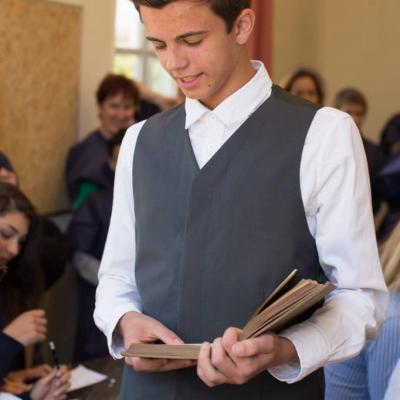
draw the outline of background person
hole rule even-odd
[[[46,290],[55,284],[62,275],[65,269],[68,260],[70,256],[70,249],[65,235],[51,219],[43,215],[37,215],[37,240],[38,262],[44,273],[44,285]],[[3,183],[8,183],[14,186],[18,187],[18,176],[10,160],[4,154],[0,153],[0,183],[2,183],[1,175],[6,178]]]
[[[47,323],[44,311],[36,309],[43,286],[43,277],[37,262],[37,216],[29,201],[15,186],[2,183],[0,187],[0,265],[3,271],[0,286],[0,313],[1,345],[2,353],[0,357],[2,361],[0,379],[4,380],[4,374],[24,360],[22,346],[40,342],[46,339],[46,327]],[[32,393],[33,398],[43,398],[34,396],[39,392],[45,395],[49,393],[52,382],[57,374],[57,388],[53,387],[52,392],[65,393],[67,374],[64,369],[61,373],[51,372],[50,377],[45,377]],[[47,368],[38,368],[30,378],[41,378]],[[8,382],[3,382],[7,388]]]
[[[113,187],[108,187],[91,194],[85,202],[73,215],[68,230],[68,235],[73,251],[73,263],[78,272],[79,307],[77,329],[76,333],[74,361],[78,362],[95,358],[108,356],[107,342],[104,336],[94,323],[92,316],[94,311],[95,303],[95,293],[98,282],[98,272],[101,258],[103,253],[111,217],[113,194]],[[122,130],[109,141],[109,155],[108,166],[110,170],[110,174],[114,175],[120,146],[126,131]]]
[[[380,247],[380,256],[385,280],[390,291],[389,309],[384,323],[376,340],[368,342],[359,355],[342,363],[332,365],[325,367],[326,393],[326,400],[350,399],[355,400],[382,400],[388,387],[389,380],[400,357],[400,224],[398,224],[387,239]]]
[[[66,165],[66,178],[68,193],[74,209],[78,209],[90,194],[98,190],[112,187],[113,179],[108,167],[108,143],[121,129],[125,129],[132,125],[139,102],[139,91],[133,81],[121,75],[109,74],[101,81],[96,93],[99,115],[100,127],[86,137],[79,143],[72,147],[68,155]]]
[[[320,75],[312,69],[308,67],[301,67],[292,71],[281,80],[280,86],[295,96],[301,97],[316,104],[324,105],[325,95],[324,85]]]
[[[358,89],[352,88],[344,88],[337,93],[334,100],[334,107],[349,114],[353,119],[359,129],[362,139],[367,159],[370,181],[371,185],[372,203],[374,213],[379,210],[381,199],[381,193],[379,185],[377,181],[377,175],[384,162],[385,158],[379,146],[367,139],[363,133],[363,127],[368,111],[368,106],[366,98]]]
[[[379,171],[377,175],[377,180],[380,190],[382,198],[388,204],[389,208],[388,212],[383,221],[378,233],[380,240],[387,238],[391,231],[400,219],[400,113],[390,118],[386,124],[381,134],[381,146],[383,151],[387,158],[384,164]]]

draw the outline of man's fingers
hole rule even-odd
[[[203,343],[200,350],[199,355],[197,366],[197,373],[199,377],[207,386],[212,387],[225,383],[227,383],[227,378],[219,371],[212,365],[211,358],[211,345],[208,343]]]
[[[241,332],[241,330],[237,328],[229,327],[231,328],[226,329],[222,338],[222,343],[226,351],[230,352],[233,345],[237,343],[239,341],[239,337]]]
[[[236,373],[236,366],[233,360],[229,356],[224,347],[222,343],[222,338],[218,338],[213,341],[211,352],[211,362],[214,367],[220,371],[223,375],[227,376],[234,376]]]
[[[233,355],[237,357],[251,357],[256,356],[262,354],[269,354],[275,351],[275,336],[266,334],[256,338],[247,339],[237,343],[233,345],[232,350]]]
[[[165,371],[170,371],[180,369],[192,367],[196,365],[197,361],[195,360],[167,360],[167,363],[163,366],[162,371],[167,372]]]
[[[128,357],[124,360],[128,365],[132,366],[135,371],[140,372],[152,372],[159,371],[165,366],[168,361],[164,359],[151,359],[132,357]]]
[[[156,324],[154,333],[156,337],[166,344],[184,344],[183,340],[178,337],[174,332],[170,330],[162,324],[158,322]]]

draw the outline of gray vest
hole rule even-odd
[[[272,94],[227,141],[202,169],[198,167],[185,126],[185,111],[183,105],[147,120],[141,131],[136,146],[133,165],[133,187],[136,222],[136,279],[143,306],[144,313],[160,321],[188,343],[201,343],[222,336],[228,326],[242,327],[262,301],[294,268],[298,269],[297,279],[310,278],[322,281],[326,279],[320,267],[315,242],[309,231],[301,196],[299,174],[303,146],[311,122],[317,110],[315,106],[291,96],[274,85]],[[122,388],[122,399],[190,400],[315,399],[323,398],[323,385],[320,372],[315,373],[296,384],[290,385],[279,382],[266,372],[242,386],[225,385],[211,389],[200,381],[194,368],[166,373],[137,373],[125,367]]]

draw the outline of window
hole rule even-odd
[[[176,96],[176,86],[174,82],[162,67],[157,58],[151,44],[146,40],[143,27],[138,14],[132,2],[128,0],[117,0],[116,5],[115,53],[114,60],[114,72],[123,74],[134,79],[142,82],[149,87],[162,94],[169,96]]]

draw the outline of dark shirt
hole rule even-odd
[[[2,153],[0,151],[0,168],[3,168],[11,172],[14,172],[14,170],[12,165],[8,158]]]
[[[362,135],[362,139],[367,160],[370,179],[372,200],[372,205],[374,213],[378,211],[382,199],[381,196],[381,191],[377,179],[377,175],[384,162],[384,156],[379,146],[373,143],[364,137]]]
[[[39,224],[38,247],[40,262],[44,272],[45,286],[46,289],[50,288],[62,275],[69,258],[70,258],[70,248],[65,234],[48,218],[41,216],[43,217],[39,217]]]
[[[111,217],[113,194],[112,188],[107,188],[91,194],[78,210],[73,215],[68,231],[68,236],[74,251],[86,253],[99,260],[102,256],[106,240]],[[96,289],[94,285],[79,276],[78,279],[78,292],[79,303],[78,324],[76,335],[74,357],[74,362],[79,362],[90,359],[104,357],[108,354],[107,346],[105,337],[94,324],[93,318],[87,317],[93,315],[95,302],[95,293]]]
[[[97,130],[90,134],[82,141],[71,148],[68,155],[66,165],[66,179],[68,192],[71,202],[75,199],[79,192],[80,184],[87,182],[95,183],[99,188],[107,188],[110,184],[109,176],[105,172],[108,166],[109,153],[107,139]]]
[[[73,215],[68,231],[68,235],[73,251],[77,251],[86,253],[100,260],[102,256],[107,236],[111,215],[113,195],[113,187],[104,189],[92,194],[80,208]]]
[[[135,121],[138,122],[145,120],[158,113],[162,111],[161,110],[158,106],[151,102],[145,100],[141,100],[139,104],[139,108],[138,110],[135,114]]]
[[[65,175],[66,173],[67,192],[72,203],[78,195],[80,187],[83,183],[89,182],[96,185],[97,189],[109,188],[110,182],[110,177],[107,173],[109,169],[107,164],[109,157],[109,151],[107,141],[99,130],[95,130],[79,143],[75,145],[71,148],[67,157]],[[139,108],[135,115],[135,121],[139,122],[148,118],[162,111],[159,107],[153,103],[145,100],[140,100]]]
[[[386,161],[377,174],[377,179],[382,198],[389,204],[389,211],[383,222],[378,236],[380,240],[385,239],[400,219],[400,154],[398,153],[393,155]]]
[[[15,356],[23,350],[23,346],[18,342],[7,335],[0,331],[0,384],[4,378],[7,374],[11,367]]]

